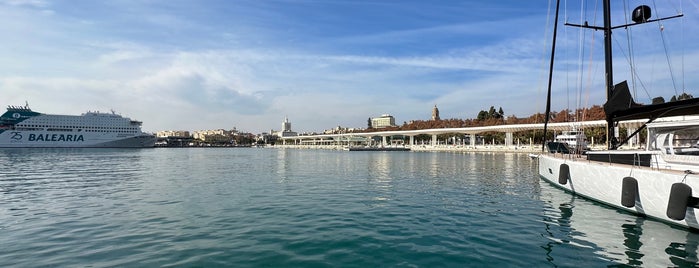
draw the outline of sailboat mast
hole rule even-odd
[[[606,84],[607,102],[611,99],[614,86],[613,78],[612,55],[612,32],[611,17],[610,0],[603,0],[603,16],[604,24],[603,28],[604,34],[605,62],[605,80]],[[610,150],[616,149],[616,145],[611,142],[616,136],[613,117],[607,116],[606,120],[607,122],[607,145]]]
[[[552,79],[554,67],[555,51],[556,45],[557,29],[559,14],[560,0],[556,0],[556,11],[555,15],[554,26],[550,64],[548,83],[547,97],[546,102],[546,107],[544,123],[544,134],[543,138],[542,151],[545,151],[546,145],[547,130],[547,126],[549,121],[551,104],[551,95]]]

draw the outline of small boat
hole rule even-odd
[[[588,145],[587,138],[583,131],[579,131],[575,129],[571,130],[565,131],[555,137],[554,142],[562,143],[566,145],[569,150],[573,153],[582,153],[588,150]]]
[[[561,140],[546,143],[547,150],[538,157],[539,177],[553,185],[572,193],[628,212],[653,218],[671,224],[689,228],[699,229],[699,198],[697,198],[699,189],[699,98],[689,98],[668,102],[662,102],[646,105],[637,104],[632,98],[626,81],[613,85],[612,66],[612,52],[611,31],[615,29],[683,16],[679,15],[658,19],[650,19],[651,11],[649,6],[640,6],[632,11],[633,24],[615,26],[611,26],[610,1],[604,0],[603,5],[604,26],[566,24],[603,31],[605,36],[605,72],[607,99],[604,108],[607,123],[608,149],[603,151],[587,151],[584,157],[573,150],[561,150],[568,145]],[[618,122],[641,119],[646,122],[627,138],[618,141],[615,127]],[[645,129],[647,134],[646,148],[642,150],[618,150],[633,136]]]

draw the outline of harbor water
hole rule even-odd
[[[699,247],[699,234],[662,223],[628,214],[572,196],[542,181],[536,171],[536,163],[525,154],[504,153],[396,152],[355,152],[320,150],[242,148],[158,148],[148,149],[0,149],[0,267],[371,267],[598,267],[623,265],[645,267],[696,266]]]

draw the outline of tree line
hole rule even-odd
[[[544,113],[537,113],[525,118],[519,118],[514,115],[505,116],[505,112],[501,106],[497,111],[493,105],[487,110],[483,110],[479,111],[475,118],[467,119],[454,118],[438,120],[413,120],[409,122],[404,122],[399,126],[364,130],[364,132],[413,130],[443,128],[457,128],[502,125],[543,123],[545,118]],[[600,120],[605,119],[604,111],[602,106],[596,105],[589,108],[583,108],[573,111],[566,109],[559,111],[554,111],[549,114],[549,123],[581,121]],[[525,132],[513,133],[515,139],[519,139],[523,142],[527,142],[531,139],[534,143],[539,143],[544,142],[543,131],[531,131]],[[587,137],[594,137],[596,142],[606,142],[605,128],[597,129],[585,129]],[[498,132],[478,134],[488,141],[503,142],[505,134]],[[452,134],[444,134],[438,135],[438,139],[442,140],[454,137],[457,133]],[[425,135],[420,135],[415,137],[416,140],[431,139],[431,136]],[[548,133],[547,141],[553,139],[553,133]]]
[[[504,116],[504,110],[500,107],[497,113],[492,105],[489,111],[481,110],[474,119],[462,119],[454,118],[438,120],[413,120],[409,122],[405,122],[400,126],[369,130],[372,132],[376,131],[416,130],[422,129],[445,128],[451,128],[474,127],[498,125],[520,124],[543,123],[545,118],[543,113],[537,113],[525,118],[519,118],[514,115]],[[603,107],[596,105],[589,108],[578,109],[575,111],[565,109],[558,112],[554,111],[550,113],[549,122],[553,123],[558,122],[601,120],[605,119]]]
[[[519,118],[514,115],[505,116],[505,112],[501,106],[497,111],[493,105],[487,110],[480,110],[474,119],[460,119],[456,118],[437,120],[413,120],[409,122],[403,122],[402,126],[389,127],[378,129],[367,129],[363,132],[413,130],[443,128],[454,128],[475,127],[499,125],[526,124],[544,123],[545,116],[544,113],[537,113],[525,118]],[[559,111],[553,111],[549,113],[549,123],[603,120],[606,118],[603,107],[599,105],[593,105],[592,107],[573,110],[566,109]],[[536,143],[541,143],[547,140],[553,140],[555,134],[549,131],[545,138],[542,130],[525,132],[513,133],[513,138],[525,142],[531,140]],[[594,139],[594,143],[606,143],[606,128],[603,127],[583,129],[588,139]],[[495,132],[478,134],[488,141],[494,140],[503,142],[505,133]],[[692,95],[687,93],[683,93],[678,96],[672,96],[670,102],[688,99],[693,99]],[[438,135],[439,140],[443,140],[463,134],[454,133]],[[653,104],[666,102],[662,97],[653,99]],[[417,135],[416,140],[432,138],[428,135]],[[627,135],[625,129],[621,129],[619,135],[623,137]],[[642,132],[641,137],[645,136]]]

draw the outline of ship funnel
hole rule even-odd
[[[632,20],[637,23],[646,23],[651,16],[651,9],[649,6],[645,5],[641,5],[634,9],[632,13]]]

